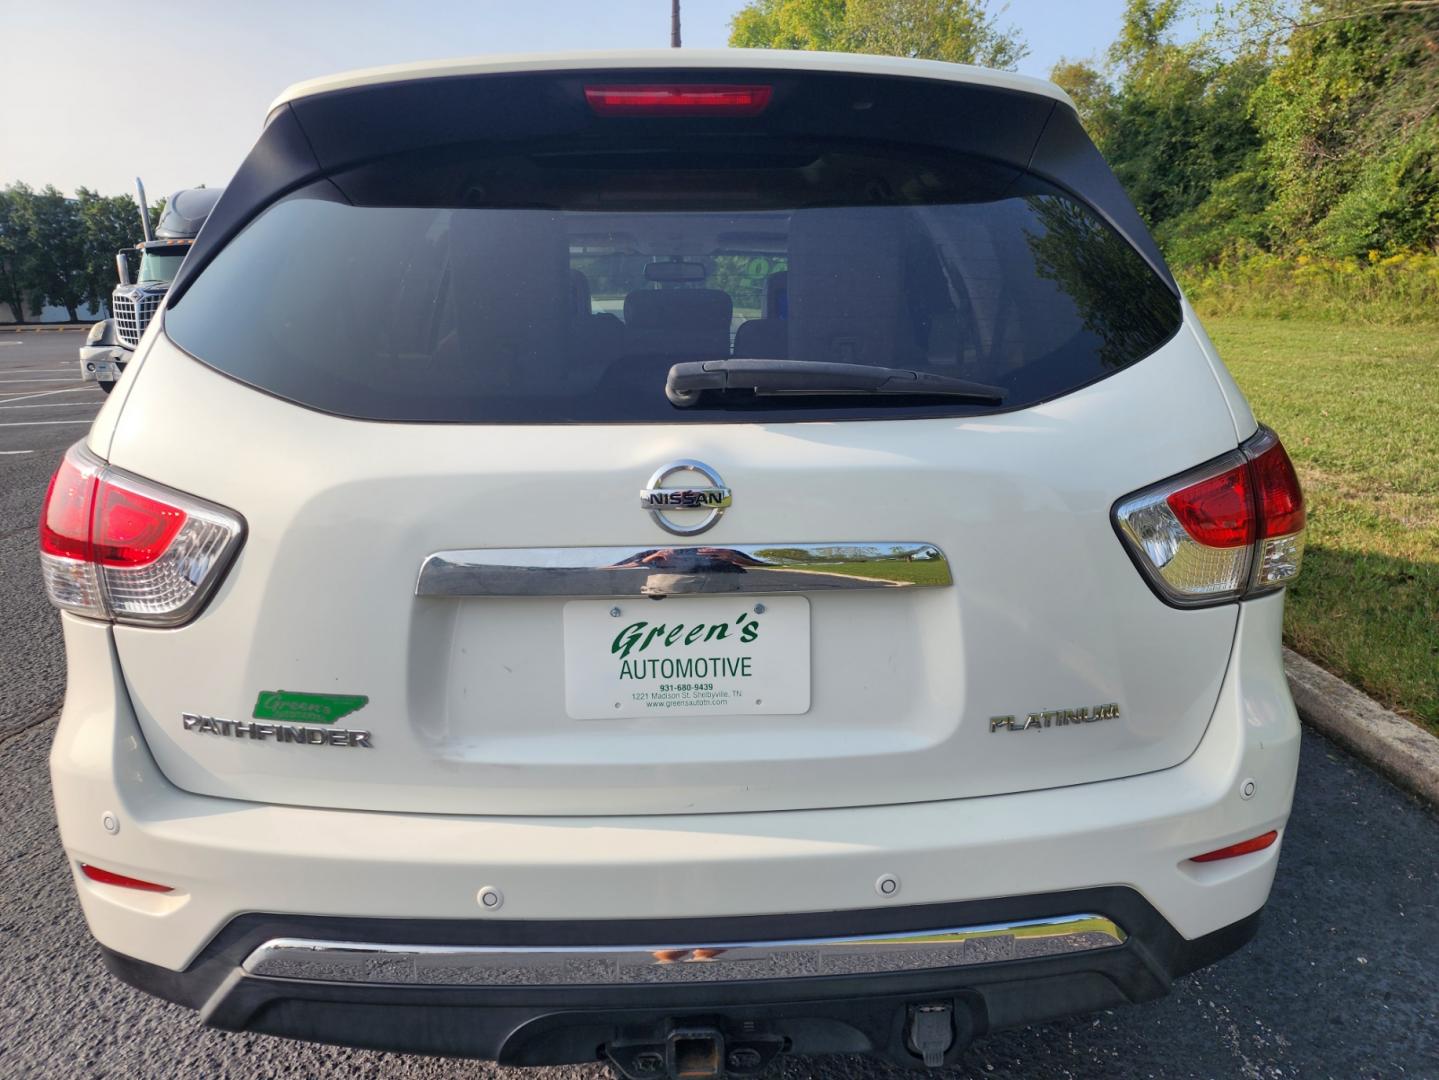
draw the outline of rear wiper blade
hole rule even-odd
[[[704,391],[752,393],[756,396],[849,394],[868,395],[948,396],[980,404],[1003,404],[1006,389],[949,376],[906,369],[849,363],[737,358],[721,360],[677,363],[670,367],[665,386],[666,397],[677,407],[693,406]]]

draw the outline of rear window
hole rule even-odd
[[[1084,204],[1034,177],[972,158],[864,145],[783,143],[718,155],[712,146],[636,147],[624,153],[570,147],[447,149],[374,163],[312,185],[266,208],[212,260],[166,317],[166,334],[200,361],[262,390],[327,413],[377,420],[482,423],[768,421],[959,415],[1025,407],[1072,391],[1140,360],[1173,336],[1181,322],[1178,298],[1131,246]],[[925,397],[703,395],[698,405],[678,409],[664,396],[665,375],[674,363],[731,357],[834,361],[904,368],[996,385],[1006,392],[1002,407]]]

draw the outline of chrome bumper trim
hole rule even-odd
[[[248,974],[270,978],[356,984],[511,986],[634,985],[723,982],[890,973],[975,966],[1113,948],[1123,944],[1127,935],[1116,923],[1098,914],[1077,914],[1052,918],[898,934],[782,941],[586,947],[400,945],[279,938],[263,943],[242,964]]]
[[[757,544],[724,546],[470,549],[435,552],[423,561],[415,595],[438,597],[658,597],[695,594],[780,593],[949,586],[952,582],[948,561],[938,546],[920,541],[817,544]]]

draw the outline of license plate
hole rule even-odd
[[[572,601],[564,609],[566,712],[573,719],[723,715],[802,714],[810,705],[810,608],[808,598],[792,596],[740,599],[733,597],[615,601]]]

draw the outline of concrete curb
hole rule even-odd
[[[1289,649],[1284,648],[1284,663],[1296,706],[1302,719],[1405,789],[1439,810],[1439,738],[1382,706],[1358,690]]]

